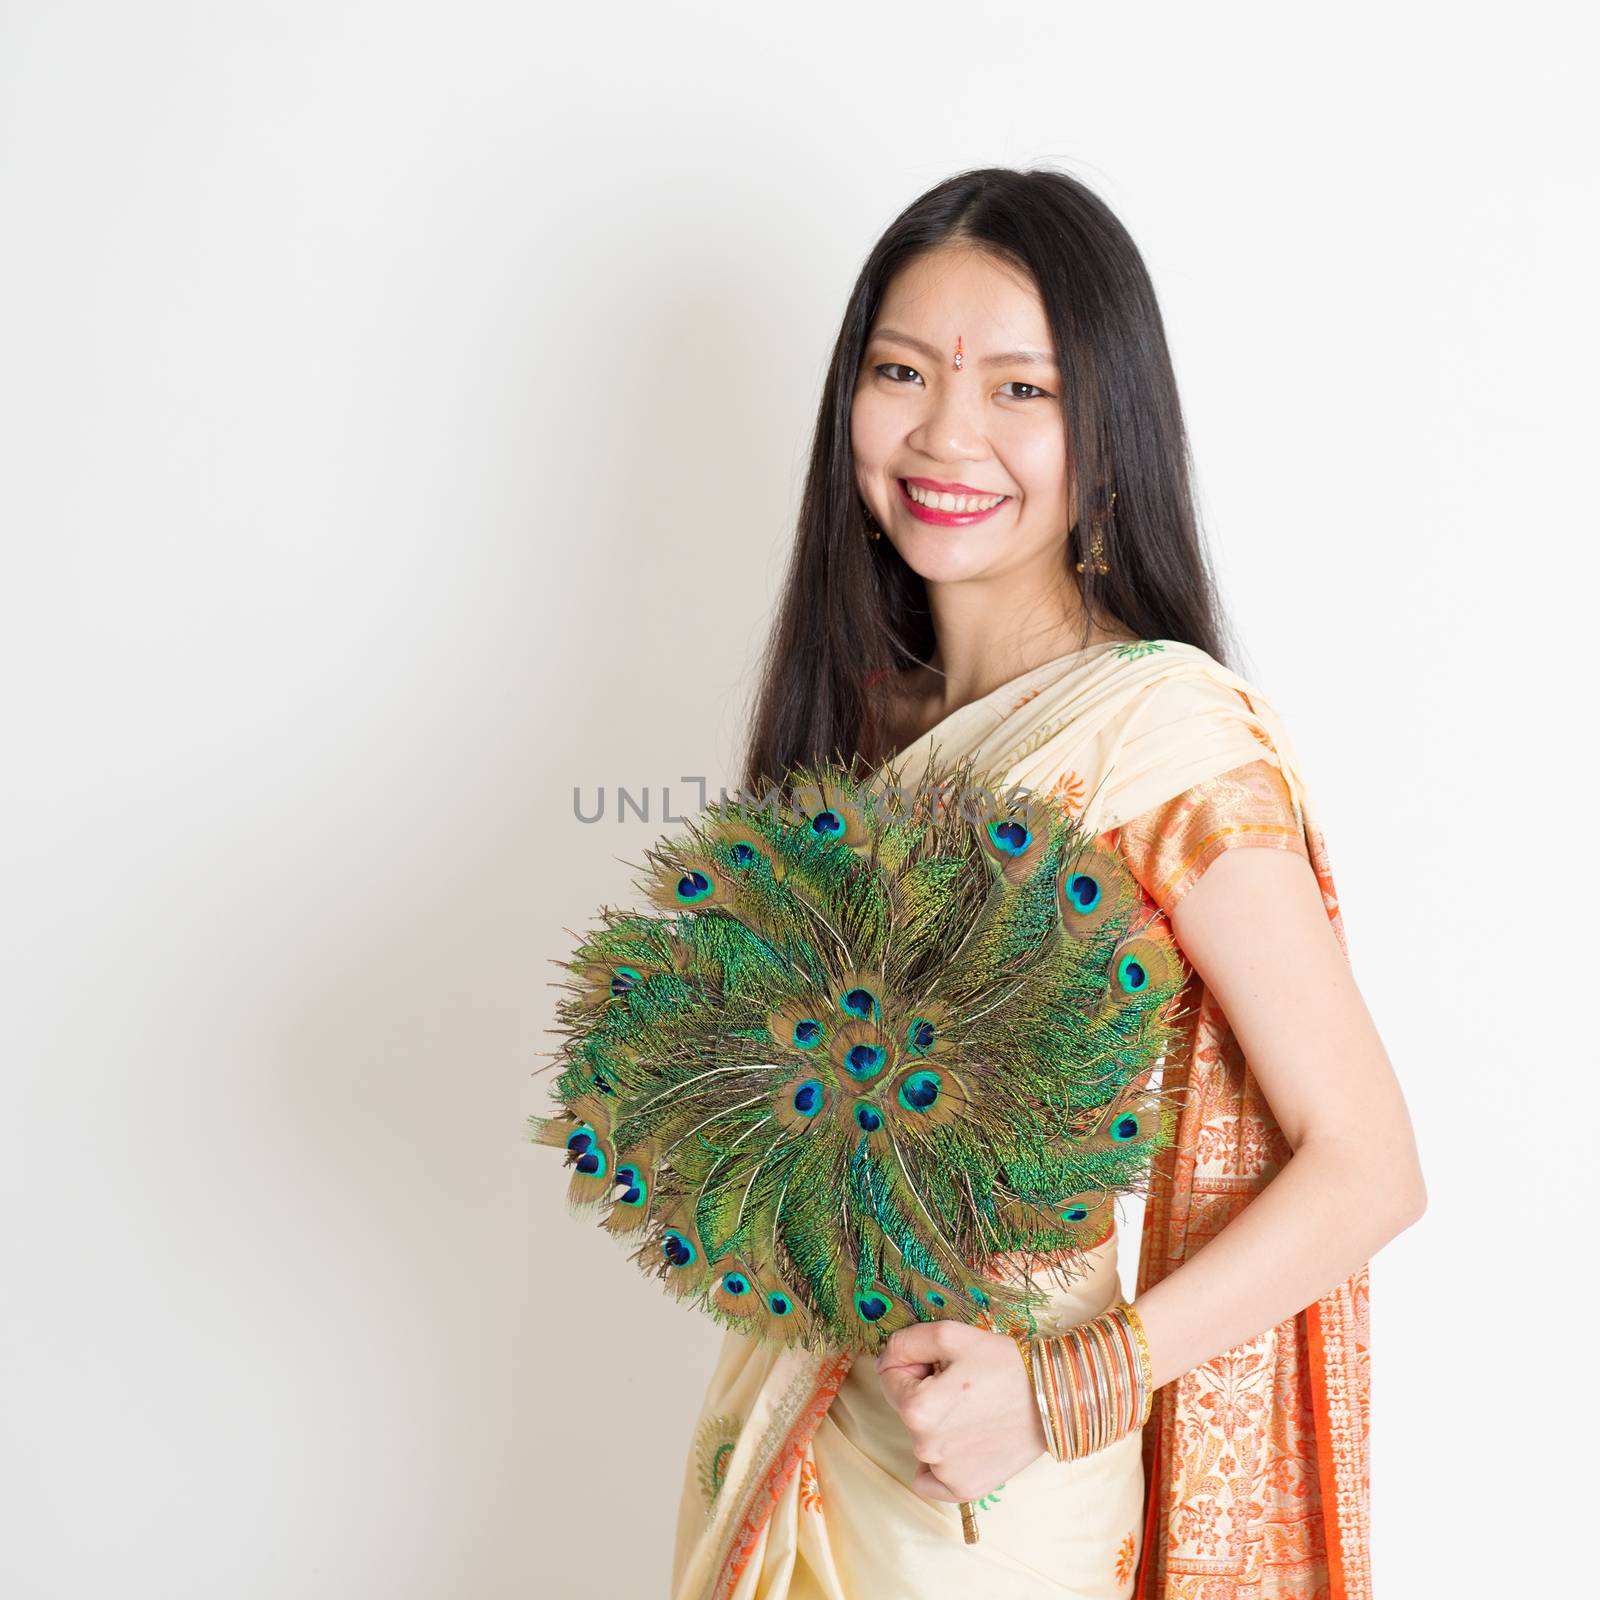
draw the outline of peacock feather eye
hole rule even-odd
[[[658,1158],[654,1146],[648,1144],[628,1152],[615,1161],[609,1198],[610,1204],[601,1222],[603,1228],[615,1235],[622,1236],[640,1232],[649,1219],[651,1198],[654,1191],[654,1174]]]
[[[743,875],[764,862],[777,880],[783,876],[782,864],[769,839],[738,815],[720,817],[710,822],[705,831],[709,843],[722,851],[733,868]]]
[[[938,1290],[928,1290],[926,1296],[928,1303],[942,1310],[948,1303],[946,1296]]]
[[[791,1314],[793,1310],[793,1304],[788,1295],[780,1291],[773,1291],[766,1296],[767,1309],[775,1316],[786,1316]]]
[[[911,1305],[888,1288],[869,1271],[862,1272],[859,1263],[853,1272],[846,1262],[840,1269],[839,1299],[842,1306],[853,1306],[858,1321],[872,1326],[876,1333],[886,1335],[899,1327],[908,1326],[918,1320]]]
[[[829,782],[803,783],[793,787],[789,803],[784,810],[784,820],[799,829],[808,842],[855,848],[866,845],[871,837],[871,820],[862,798],[853,798],[848,787]]]
[[[647,1187],[646,1181],[635,1164],[626,1163],[619,1166],[616,1170],[614,1181],[618,1186],[624,1186],[624,1192],[616,1197],[617,1203],[633,1206],[642,1206],[645,1202]]]
[[[908,1110],[919,1113],[928,1111],[938,1099],[940,1091],[940,1074],[929,1069],[912,1073],[902,1081],[898,1094],[898,1102]]]
[[[879,1003],[877,997],[867,988],[855,987],[846,991],[841,997],[840,1002],[841,1008],[851,1015],[866,1020],[872,1020],[879,1012]]]
[[[661,1242],[663,1256],[668,1267],[681,1268],[693,1265],[696,1259],[697,1253],[695,1246],[687,1237],[676,1229],[669,1228],[664,1231]]]
[[[882,1046],[864,1043],[858,1043],[850,1047],[844,1054],[844,1066],[851,1076],[861,1080],[870,1079],[882,1071],[887,1061],[887,1052]]]
[[[867,1323],[878,1323],[889,1311],[892,1303],[883,1295],[875,1291],[860,1291],[855,1294],[854,1301],[858,1316]]]
[[[1012,885],[1024,884],[1043,863],[1049,850],[1054,809],[1048,798],[1036,794],[1009,798],[1002,814],[983,821],[976,834],[986,856],[1000,865],[1005,880]]]
[[[1064,891],[1072,907],[1082,915],[1093,910],[1100,902],[1103,892],[1099,879],[1089,871],[1074,871],[1066,875]]]
[[[1102,845],[1086,845],[1071,858],[1057,877],[1057,898],[1064,932],[1072,939],[1084,939],[1114,919],[1132,916],[1137,908],[1137,888],[1130,870],[1120,856]]]
[[[600,1093],[606,1095],[615,1095],[614,1087],[604,1075],[598,1070],[591,1075],[591,1085]]]
[[[1020,856],[1025,852],[1033,837],[1031,830],[1022,822],[1010,818],[993,821],[988,824],[989,837],[999,851],[1012,856]]]
[[[680,904],[691,906],[701,904],[713,894],[713,885],[709,875],[697,869],[691,869],[680,877],[677,882],[676,891]]]
[[[924,1054],[933,1048],[936,1038],[936,1031],[933,1023],[922,1017],[917,1017],[908,1027],[906,1037],[908,1047],[913,1053]]]
[[[909,1113],[919,1123],[935,1125],[952,1125],[963,1122],[975,1127],[976,1106],[971,1085],[964,1071],[942,1060],[937,1069],[927,1064],[915,1065],[903,1070],[890,1084],[891,1103],[900,1113]]]
[[[1110,962],[1110,999],[1115,1004],[1125,1004],[1149,993],[1165,991],[1176,987],[1182,975],[1178,957],[1169,941],[1146,934],[1139,934],[1125,939],[1113,950]]]
[[[1098,1130],[1080,1143],[1086,1155],[1109,1150],[1121,1150],[1151,1138],[1159,1132],[1162,1100],[1158,1091],[1151,1087],[1152,1075],[1148,1075],[1131,1083],[1106,1107]]]
[[[889,1039],[873,1022],[853,1021],[842,1024],[833,1031],[829,1056],[842,1081],[868,1082],[876,1078],[888,1068],[892,1060]]]
[[[566,1142],[566,1148],[576,1156],[574,1164],[577,1171],[587,1177],[601,1177],[605,1175],[607,1166],[604,1147],[592,1126],[584,1124],[572,1133]]]
[[[829,809],[817,813],[811,820],[811,830],[816,837],[831,842],[842,836],[846,830],[844,821],[837,812]]]
[[[1067,1227],[1077,1227],[1086,1222],[1106,1221],[1106,1214],[1110,1204],[1110,1189],[1084,1189],[1074,1195],[1063,1195],[1053,1208],[1057,1221],[1066,1222]]]
[[[829,1044],[830,1028],[826,1020],[828,1003],[824,995],[802,994],[795,996],[779,1008],[767,1014],[767,1028],[773,1041],[781,1050],[809,1053]]]
[[[613,997],[624,995],[643,982],[643,976],[637,968],[630,966],[619,966],[614,969],[610,984],[610,990]]]
[[[736,1258],[717,1263],[713,1270],[718,1274],[711,1291],[710,1308],[735,1320],[737,1325],[749,1328],[752,1317],[759,1322],[767,1313],[765,1295],[759,1291],[757,1273],[748,1261]]]
[[[780,1125],[798,1130],[809,1128],[828,1111],[832,1100],[828,1086],[819,1078],[806,1078],[788,1089],[780,1090],[773,1107],[773,1115]]]
[[[865,1103],[858,1103],[855,1112],[856,1124],[866,1133],[876,1133],[883,1125],[882,1114],[874,1107]]]
[[[1114,1117],[1107,1130],[1114,1142],[1125,1143],[1137,1140],[1142,1136],[1143,1126],[1139,1115],[1129,1110]]]

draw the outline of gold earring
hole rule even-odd
[[[1096,575],[1104,576],[1110,569],[1104,558],[1105,554],[1102,537],[1101,525],[1097,519],[1092,526],[1092,535],[1089,551],[1089,558],[1093,562]],[[1114,508],[1116,491],[1113,490],[1108,503],[1108,515]],[[1076,564],[1076,571],[1081,574],[1085,571],[1085,561],[1079,560]]]
[[[870,507],[862,500],[862,509],[866,524],[866,532],[868,539],[875,541],[881,538],[882,529]]]

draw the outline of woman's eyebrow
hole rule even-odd
[[[1050,351],[1029,348],[991,354],[979,359],[978,364],[985,366],[1028,364],[1055,367],[1055,359]],[[875,331],[868,342],[891,341],[910,346],[934,360],[942,359],[942,353],[926,343],[900,331],[884,328]]]

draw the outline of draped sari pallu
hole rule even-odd
[[[705,1395],[685,1469],[672,1571],[672,1600],[880,1600],[892,1594],[954,1600],[1369,1600],[1370,1411],[1368,1266],[1293,1317],[1162,1386],[1144,1428],[1074,1463],[1042,1456],[978,1503],[980,1542],[964,1545],[956,1506],[914,1494],[908,1436],[880,1392],[871,1360],[762,1344],[728,1331]],[[1349,955],[1328,855],[1283,721],[1258,691],[1203,652],[1174,640],[1093,646],[1035,668],[949,716],[893,759],[904,783],[968,755],[1009,782],[1058,795],[1095,835],[1120,849],[1156,909],[1168,913],[1221,852],[1243,846],[1291,849],[1310,861],[1339,947]],[[1141,1293],[1200,1250],[1278,1171],[1291,1154],[1225,1017],[1197,974],[1190,974],[1183,1039],[1162,1070],[1180,1108],[1176,1140],[1152,1165],[1135,1282]],[[1040,1320],[1057,1331],[1098,1314],[1116,1297],[1116,1222],[1076,1283],[1035,1277],[1050,1300]]]

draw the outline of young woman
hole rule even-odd
[[[1226,666],[1220,615],[1196,526],[1179,401],[1150,278],[1128,234],[1095,195],[1059,172],[986,169],[957,175],[915,201],[877,243],[850,298],[827,380],[788,584],[773,632],[743,778],[755,793],[795,762],[835,754],[896,763],[905,779],[970,753],[1011,781],[1057,794],[1128,861],[1192,968],[1183,1047],[1162,1068],[1182,1107],[1176,1143],[1151,1172],[1133,1305],[1147,1338],[1154,1398],[1147,1420],[1083,1454],[1056,1459],[1018,1345],[1006,1334],[944,1321],[897,1330],[876,1362],[724,1338],[685,1470],[673,1579],[674,1600],[1200,1597],[1368,1597],[1368,1262],[1373,1253],[1422,1214],[1426,1197],[1404,1098],[1349,968],[1332,876],[1306,783],[1281,719],[1265,697]],[[1108,1205],[1104,1236],[1070,1290],[1040,1278],[1056,1333],[1084,1324],[1118,1304],[1116,1216]],[[964,1544],[957,1503],[977,1502],[979,1542]]]

